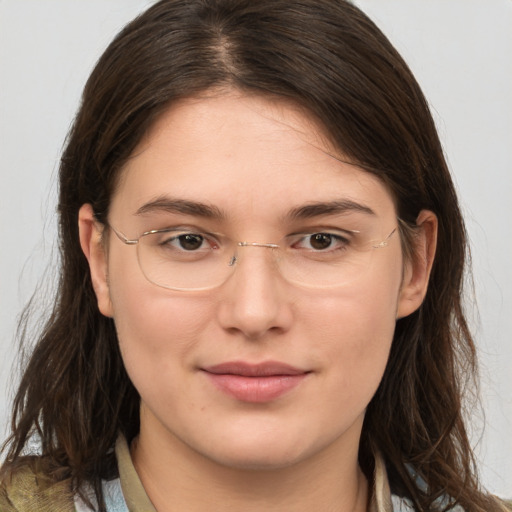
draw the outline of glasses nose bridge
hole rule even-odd
[[[255,247],[274,248],[279,248],[279,244],[270,243],[250,242],[242,241],[237,243],[237,246],[242,247],[246,247],[251,246]]]
[[[273,243],[251,242],[244,241],[236,242],[236,248],[234,253],[229,262],[229,266],[232,267],[239,261],[238,250],[236,250],[240,247],[254,247],[274,249],[279,249],[280,245]]]

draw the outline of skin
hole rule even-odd
[[[435,248],[436,218],[425,210],[418,216],[419,234],[414,261],[403,262],[399,237],[392,236],[387,247],[377,249],[366,272],[344,286],[325,289],[305,288],[284,280],[271,263],[267,248],[245,248],[233,275],[216,289],[190,292],[167,290],[150,283],[141,273],[134,248],[123,244],[116,236],[109,236],[105,245],[89,205],[82,206],[79,219],[81,244],[89,261],[100,312],[114,318],[125,366],[141,397],[141,433],[131,447],[134,464],[151,501],[159,510],[210,511],[212,503],[222,503],[222,510],[363,511],[367,506],[367,483],[358,466],[357,455],[364,414],[385,370],[396,320],[416,310],[424,297]],[[310,116],[285,101],[230,91],[177,102],[160,118],[125,167],[111,203],[109,222],[130,238],[178,218],[180,223],[205,226],[212,231],[226,233],[235,239],[270,243],[297,228],[296,221],[282,220],[290,210],[311,203],[347,199],[371,207],[375,215],[356,217],[373,226],[380,226],[383,238],[397,225],[393,197],[379,179],[333,156],[333,151]],[[233,360],[246,362],[279,361],[309,372],[297,387],[277,398],[263,403],[246,403],[216,389],[202,368]],[[163,196],[202,202],[223,211],[223,219],[205,219],[156,211],[137,216],[138,208]],[[331,225],[332,215],[300,221],[301,228]]]

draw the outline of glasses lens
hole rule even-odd
[[[356,280],[367,272],[375,256],[375,249],[385,247],[388,243],[388,237],[382,238],[377,235],[356,231],[322,232],[303,235],[296,237],[288,237],[288,241],[281,244],[282,250],[282,256],[279,261],[281,273],[287,280],[308,287],[325,288],[342,286]]]
[[[171,230],[160,230],[144,234],[139,240],[138,249],[138,258],[142,272],[149,281],[161,287],[179,290],[195,290],[212,288],[222,283],[227,277],[231,271],[229,264],[229,253],[233,254],[232,244],[225,240],[218,240],[200,233],[196,233]]]

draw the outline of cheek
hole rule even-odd
[[[110,278],[110,293],[120,348],[127,372],[141,394],[148,382],[177,371],[189,363],[189,357],[198,341],[200,333],[209,319],[210,305],[206,299],[200,299],[175,292],[163,290],[149,283],[140,273],[137,268],[132,269],[129,264],[120,264],[116,261],[116,270],[112,270]]]
[[[320,300],[306,308],[303,317],[304,326],[310,333],[308,338],[317,340],[316,348],[319,354],[331,353],[333,355],[342,356],[347,365],[351,362],[366,364],[387,355],[393,336],[395,326],[396,296],[392,296],[386,301],[369,297],[365,299],[361,297],[344,300]]]
[[[308,338],[316,340],[314,350],[319,365],[324,365],[323,375],[333,388],[333,393],[337,392],[348,401],[344,404],[364,409],[378,387],[386,366],[395,328],[397,303],[399,290],[399,279],[387,279],[361,283],[357,290],[349,290],[323,297],[318,296],[304,307],[303,326],[308,332]]]

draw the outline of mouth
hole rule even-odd
[[[287,364],[273,361],[256,364],[252,364],[240,361],[233,361],[207,367],[201,369],[218,390],[242,402],[257,403],[271,402],[289,392],[300,384],[311,372],[291,366]]]

